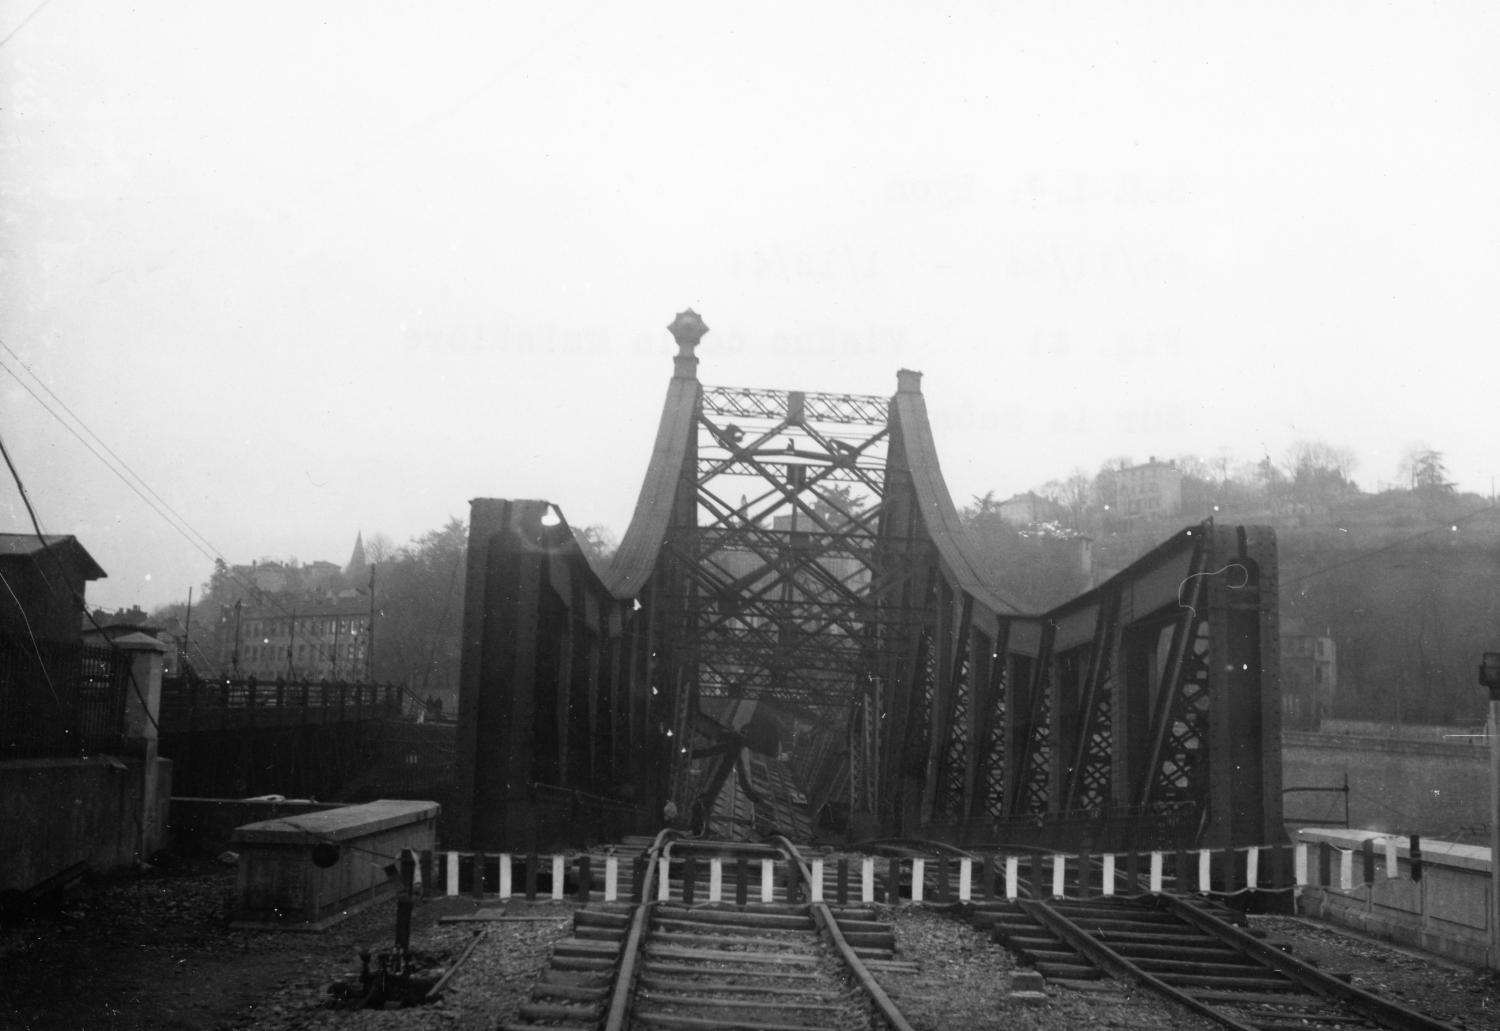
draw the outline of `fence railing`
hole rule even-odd
[[[130,656],[109,647],[34,639],[5,633],[0,636],[0,758],[57,757],[117,749],[123,744],[126,700],[130,687]]]
[[[402,712],[403,685],[333,681],[287,680],[261,681],[254,678],[210,680],[191,675],[163,678],[160,723],[162,735],[267,726],[358,721],[398,715]]]
[[[1248,892],[1286,892],[1308,887],[1349,888],[1404,876],[1421,880],[1420,839],[1411,839],[1404,874],[1398,864],[1398,838],[1367,842],[1358,852],[1314,844],[1091,855],[1037,852],[966,857],[911,858],[850,854],[810,859],[811,879],[803,883],[795,865],[780,859],[751,860],[688,856],[671,867],[662,864],[658,883],[644,884],[645,858],[595,853],[529,854],[441,851],[421,853],[421,878],[426,894],[485,898],[538,897],[642,901],[647,897],[719,902],[823,901],[835,904],[980,902],[1028,896],[1039,899],[1161,894],[1220,896]]]

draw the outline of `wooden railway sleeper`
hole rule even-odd
[[[652,900],[642,902],[632,915],[610,1002],[607,1031],[631,1028],[702,1029],[731,1027],[809,1031],[830,1026],[847,1026],[852,1003],[847,987],[833,978],[827,957],[817,946],[818,904],[797,906],[757,904],[748,909],[720,908]],[[657,884],[657,863],[670,863],[672,850],[664,846],[653,850],[644,884]],[[687,849],[720,851],[734,846],[693,842]],[[757,859],[766,857],[766,847],[749,849]],[[853,919],[873,918],[873,912],[862,910]],[[876,930],[860,927],[856,934],[874,934]]]
[[[1110,935],[1129,936],[1111,921],[1087,918],[1082,926],[1068,917],[1067,908],[1023,900],[1021,907],[1113,976],[1132,979],[1227,1027],[1279,1031],[1293,1027],[1342,1027],[1367,1021],[1400,1031],[1452,1031],[1452,1026],[1366,993],[1285,953],[1282,949],[1216,917],[1208,908],[1164,895],[1151,901],[1155,908],[1181,921],[1200,936],[1199,942],[1223,945],[1242,958],[1238,963],[1173,962],[1130,955],[1141,943],[1110,940]],[[1085,929],[1090,923],[1108,923],[1111,928],[1098,937]],[[1121,916],[1130,912],[1128,905],[1120,907]],[[1143,921],[1146,926],[1159,927],[1159,922]]]
[[[1187,904],[1175,898],[1163,897],[1160,906],[1202,931],[1256,958],[1317,995],[1337,1001],[1349,1009],[1383,1026],[1401,1031],[1454,1031],[1453,1025],[1417,1012],[1358,988],[1343,979],[1320,970],[1271,944],[1215,917],[1200,907]]]

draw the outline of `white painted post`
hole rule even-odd
[[[449,850],[446,861],[446,895],[455,897],[459,892],[458,886],[459,880],[459,853]]]
[[[1111,896],[1115,894],[1116,856],[1107,852],[1102,858],[1102,895]]]
[[[554,855],[552,859],[552,900],[561,900],[564,896],[565,870],[565,858],[561,855]]]
[[[712,857],[710,863],[709,902],[716,903],[722,901],[723,885],[723,876],[722,859],[718,857]]]
[[[663,855],[658,862],[658,892],[657,896],[659,901],[665,901],[670,899],[670,862]]]
[[[1300,888],[1308,885],[1308,855],[1306,843],[1297,843],[1294,848],[1294,877],[1296,886]]]
[[[912,863],[912,874],[911,899],[914,904],[923,902],[925,858],[913,858]]]
[[[770,903],[774,900],[774,872],[773,861],[769,859],[762,859],[761,893],[763,902]]]
[[[1012,902],[1018,898],[1018,872],[1019,860],[1017,856],[1009,856],[1006,858],[1005,871],[1006,897]]]
[[[874,857],[864,857],[861,862],[861,902],[871,904],[874,900],[874,890],[875,886],[874,875]]]
[[[1163,853],[1154,850],[1150,855],[1149,889],[1152,894],[1162,894],[1163,866]]]
[[[964,902],[970,901],[972,896],[972,873],[973,861],[966,857],[959,860],[959,901]]]
[[[618,894],[619,861],[615,855],[606,856],[605,871],[605,878],[604,901],[609,902],[616,901]]]
[[[1211,852],[1207,849],[1199,849],[1199,893],[1205,895],[1210,894],[1212,882],[1211,871]]]
[[[1246,885],[1252,891],[1257,890],[1259,873],[1258,867],[1260,847],[1251,847],[1247,849],[1246,862]]]
[[[812,858],[811,863],[811,883],[809,887],[809,902],[821,902],[823,898],[824,870],[824,862],[822,858]]]
[[[1387,836],[1384,842],[1385,868],[1387,879],[1393,879],[1399,877],[1398,851],[1398,844],[1395,836]]]
[[[1065,894],[1065,869],[1066,857],[1061,854],[1054,854],[1053,858],[1052,895],[1056,898],[1062,898]]]
[[[1354,852],[1350,850],[1340,850],[1339,885],[1341,891],[1351,891],[1353,887],[1353,866]]]
[[[502,853],[498,855],[499,873],[499,883],[498,890],[500,899],[508,899],[513,893],[511,859],[510,854]]]

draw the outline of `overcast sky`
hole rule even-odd
[[[690,305],[709,323],[699,376],[710,384],[892,394],[899,367],[920,369],[946,477],[958,504],[992,489],[1001,497],[1119,456],[1281,457],[1299,439],[1353,447],[1365,489],[1395,480],[1402,453],[1419,442],[1442,451],[1459,487],[1488,495],[1499,469],[1495,347],[1500,334],[1500,6],[1491,2],[930,4],[634,5],[295,3],[236,4],[0,1],[0,430],[48,533],[75,533],[110,575],[88,597],[108,607],[176,601],[208,578],[214,551],[234,564],[263,557],[346,560],[358,530],[403,542],[467,512],[471,497],[546,497],[574,522],[625,530],[646,465],[674,352],[665,324]],[[158,497],[155,512],[68,431],[77,418]],[[0,530],[29,527],[13,483],[0,482]]]

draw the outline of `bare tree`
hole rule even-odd
[[[1042,494],[1068,510],[1070,523],[1073,529],[1082,530],[1084,518],[1095,496],[1094,481],[1082,468],[1076,468],[1065,479],[1048,481],[1041,490]]]
[[[1209,462],[1193,454],[1183,454],[1176,457],[1175,464],[1183,476],[1208,481],[1214,478],[1213,469]]]
[[[377,532],[369,537],[364,543],[366,562],[372,564],[388,562],[396,556],[397,548],[389,536],[381,532]]]
[[[1410,489],[1415,493],[1433,496],[1453,493],[1455,485],[1449,480],[1443,453],[1432,448],[1424,443],[1420,442],[1409,447],[1400,464],[1398,472],[1402,480],[1410,485]]]
[[[1358,462],[1351,448],[1334,446],[1324,442],[1303,440],[1295,443],[1287,451],[1281,464],[1287,480],[1287,493],[1293,501],[1305,506],[1325,506],[1358,489],[1349,477]]]
[[[1289,478],[1295,479],[1301,470],[1310,469],[1328,470],[1338,474],[1341,479],[1348,481],[1357,465],[1357,457],[1351,448],[1331,445],[1321,441],[1302,440],[1293,444],[1286,453],[1282,465]]]

